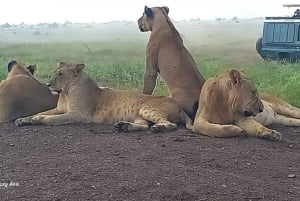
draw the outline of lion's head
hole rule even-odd
[[[212,79],[214,80],[207,83],[210,83],[204,87],[202,90],[201,94],[205,94],[204,97],[200,97],[200,105],[202,101],[211,110],[221,110],[227,113],[230,113],[234,115],[238,113],[239,114],[245,117],[256,116],[258,113],[263,111],[263,105],[261,100],[258,94],[257,89],[254,83],[251,79],[246,76],[246,74],[237,70],[232,70]]]
[[[62,92],[67,91],[70,86],[71,85],[75,83],[80,77],[82,71],[85,66],[84,64],[77,64],[61,62],[58,62],[56,71],[52,77],[47,84],[50,90],[53,95],[56,95]]]
[[[145,6],[144,9],[143,15],[138,20],[138,25],[141,32],[153,31],[152,30],[153,20],[154,20],[156,15],[159,13],[165,12],[167,16],[169,12],[169,8],[165,6],[163,7],[154,7],[150,8],[147,6]]]
[[[22,65],[24,64],[20,64],[15,60],[13,60],[8,63],[8,73],[7,78],[9,78],[13,77],[17,75],[26,75],[32,77],[33,77],[36,70],[37,69],[36,64],[26,65],[28,66]]]

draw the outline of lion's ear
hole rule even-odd
[[[60,61],[58,62],[57,63],[57,68],[60,68],[66,65],[66,63],[61,61]]]
[[[13,66],[17,64],[17,61],[15,60],[13,60],[9,62],[8,65],[8,72],[10,72]]]
[[[229,76],[230,74],[230,78],[232,82],[232,83],[237,84],[237,83],[241,83],[241,76],[240,72],[234,69],[230,71]]]
[[[147,17],[152,18],[153,17],[153,13],[152,9],[147,6],[145,6],[144,10],[144,14],[145,13]]]
[[[29,70],[32,75],[34,75],[34,74],[36,70],[37,69],[36,64],[31,64],[33,65],[28,65],[26,68]]]
[[[169,8],[166,6],[161,7],[164,9],[167,14],[169,14]]]
[[[74,68],[77,73],[79,73],[81,71],[85,68],[85,64],[76,64],[75,68]]]

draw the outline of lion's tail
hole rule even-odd
[[[193,123],[190,117],[183,111],[181,111],[180,114],[180,120],[184,125],[185,123],[186,128],[192,130],[193,127]]]

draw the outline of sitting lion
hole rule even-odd
[[[167,7],[154,7],[150,8],[145,5],[143,16],[137,21],[141,32],[151,31],[150,39],[149,40],[146,51],[146,64],[144,76],[144,82],[143,93],[146,94],[151,95],[155,87],[158,74],[159,74],[166,84],[169,90],[172,99],[174,99],[183,110],[194,120],[198,105],[198,100],[201,88],[205,80],[198,70],[196,64],[188,50],[184,46],[182,38],[168,16],[169,8]]]
[[[236,70],[231,70],[231,71],[220,75],[215,78],[208,79],[203,85],[199,100],[199,109],[198,109],[192,130],[197,133],[201,133],[209,136],[218,137],[237,136],[246,134],[272,140],[280,140],[282,135],[278,132],[265,127],[259,122],[266,117],[271,117],[272,114],[276,116],[275,112],[266,100],[264,102],[264,106],[259,96],[255,84],[244,73]],[[258,121],[252,117],[257,115]],[[275,121],[271,123],[279,123]]]
[[[49,88],[53,94],[59,94],[58,104],[56,108],[33,116],[18,119],[14,122],[17,126],[21,126],[31,124],[37,124],[56,125],[80,123],[99,123],[114,124],[114,127],[120,131],[128,132],[132,131],[145,130],[149,128],[150,123],[155,123],[151,127],[151,132],[157,132],[165,130],[172,130],[177,127],[176,123],[186,123],[190,125],[191,121],[185,113],[179,109],[175,101],[170,98],[164,97],[159,97],[144,95],[134,92],[120,91],[107,88],[99,88],[95,82],[83,71],[85,64],[75,64],[60,62],[59,61],[56,72],[48,83]]]
[[[18,118],[26,116],[35,114],[39,112],[45,111],[56,107],[57,102],[58,98],[52,95],[47,85],[40,83],[33,75],[36,69],[36,65],[30,65],[26,67],[23,65],[16,63],[18,62],[14,60],[8,63],[8,74],[6,79],[0,82],[0,122],[7,122],[12,121]]]

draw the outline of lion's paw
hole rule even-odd
[[[240,135],[243,136],[247,136],[248,134],[246,130],[242,129],[240,130],[239,131]]]
[[[130,122],[122,121],[120,121],[114,124],[114,130],[118,132],[128,132],[128,129]]]
[[[154,124],[155,125],[151,126],[150,130],[152,133],[156,133],[165,131],[166,129],[166,127],[164,125]]]
[[[282,137],[281,133],[278,132],[274,130],[270,130],[270,132],[266,134],[263,135],[262,138],[267,140],[274,141],[280,141]]]
[[[19,127],[32,124],[32,117],[25,117],[23,118],[19,118],[15,120],[15,125]]]

